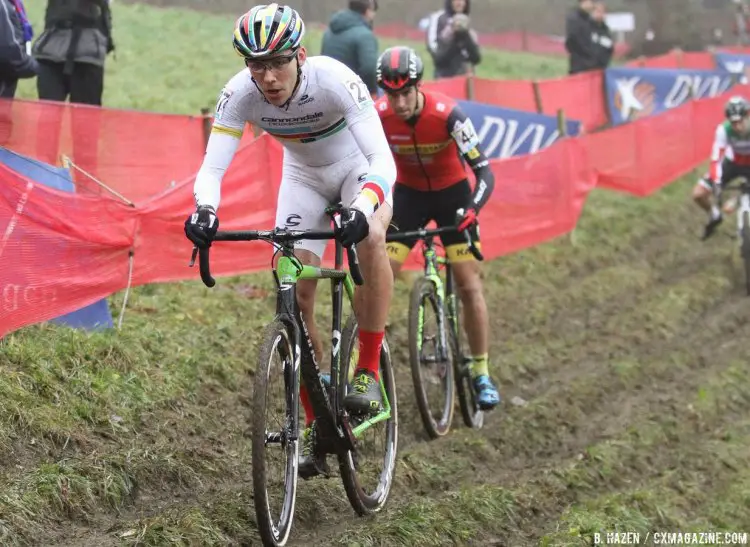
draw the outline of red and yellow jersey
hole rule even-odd
[[[403,120],[393,111],[386,97],[381,97],[376,104],[397,168],[397,183],[422,191],[435,191],[444,189],[467,179],[466,162],[477,175],[477,183],[474,194],[479,198],[475,205],[477,209],[486,202],[494,185],[494,180],[488,166],[489,162],[481,150],[478,136],[472,122],[463,112],[453,99],[440,93],[420,90],[424,97],[424,105],[420,113],[411,120]]]

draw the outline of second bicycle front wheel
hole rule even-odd
[[[351,505],[356,512],[362,516],[379,511],[385,504],[392,485],[396,462],[398,430],[397,423],[397,404],[394,372],[387,340],[384,339],[380,359],[380,383],[390,405],[390,416],[371,425],[358,436],[355,450],[339,456],[339,465],[343,484]],[[357,364],[358,325],[352,315],[348,320],[342,336],[341,385],[339,392],[342,401],[348,390],[348,379],[351,371]],[[352,429],[368,421],[368,417],[350,416]]]
[[[296,429],[298,420],[291,409],[298,408],[295,399],[298,395],[297,390],[292,390],[292,376],[295,372],[293,344],[286,326],[281,321],[273,321],[264,331],[255,378],[252,429],[252,469],[254,501],[258,529],[264,545],[275,547],[283,546],[287,541],[291,530],[296,496],[299,441]],[[274,382],[281,384],[281,389],[272,390]],[[277,458],[281,460],[278,466],[272,465]]]
[[[435,284],[426,277],[422,277],[416,280],[411,290],[409,313],[409,351],[412,376],[417,404],[423,425],[429,437],[433,439],[447,434],[450,429],[453,416],[455,398],[453,372],[454,368],[453,359],[456,355],[448,340],[444,340],[445,333],[449,331],[448,325],[440,326],[441,316],[445,317],[440,306]]]

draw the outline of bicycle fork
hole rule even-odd
[[[430,363],[439,362],[446,362],[448,359],[448,354],[449,350],[447,341],[446,318],[445,309],[444,305],[445,301],[442,287],[440,283],[436,283],[435,280],[427,278],[435,287],[435,293],[437,300],[438,343],[436,345],[436,355],[431,358],[426,358],[422,360]],[[418,339],[418,349],[421,355],[422,348],[424,340],[424,311],[425,307],[423,304],[419,309],[417,341]]]

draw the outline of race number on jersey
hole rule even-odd
[[[216,120],[221,120],[228,102],[233,93],[233,91],[223,88],[221,92],[218,99],[216,108],[215,117]]]
[[[359,108],[362,109],[367,103],[372,101],[372,99],[367,88],[367,87],[361,79],[355,80],[347,80],[344,84],[347,90],[351,95]]]
[[[456,121],[451,134],[456,142],[460,150],[463,154],[467,154],[479,145],[479,138],[470,119],[466,118],[463,122]]]

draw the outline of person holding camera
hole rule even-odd
[[[427,32],[427,47],[432,56],[435,68],[435,79],[444,78],[468,74],[473,74],[475,65],[479,64],[481,60],[477,34],[470,27],[470,0],[446,0],[445,10],[436,13],[431,17]]]

